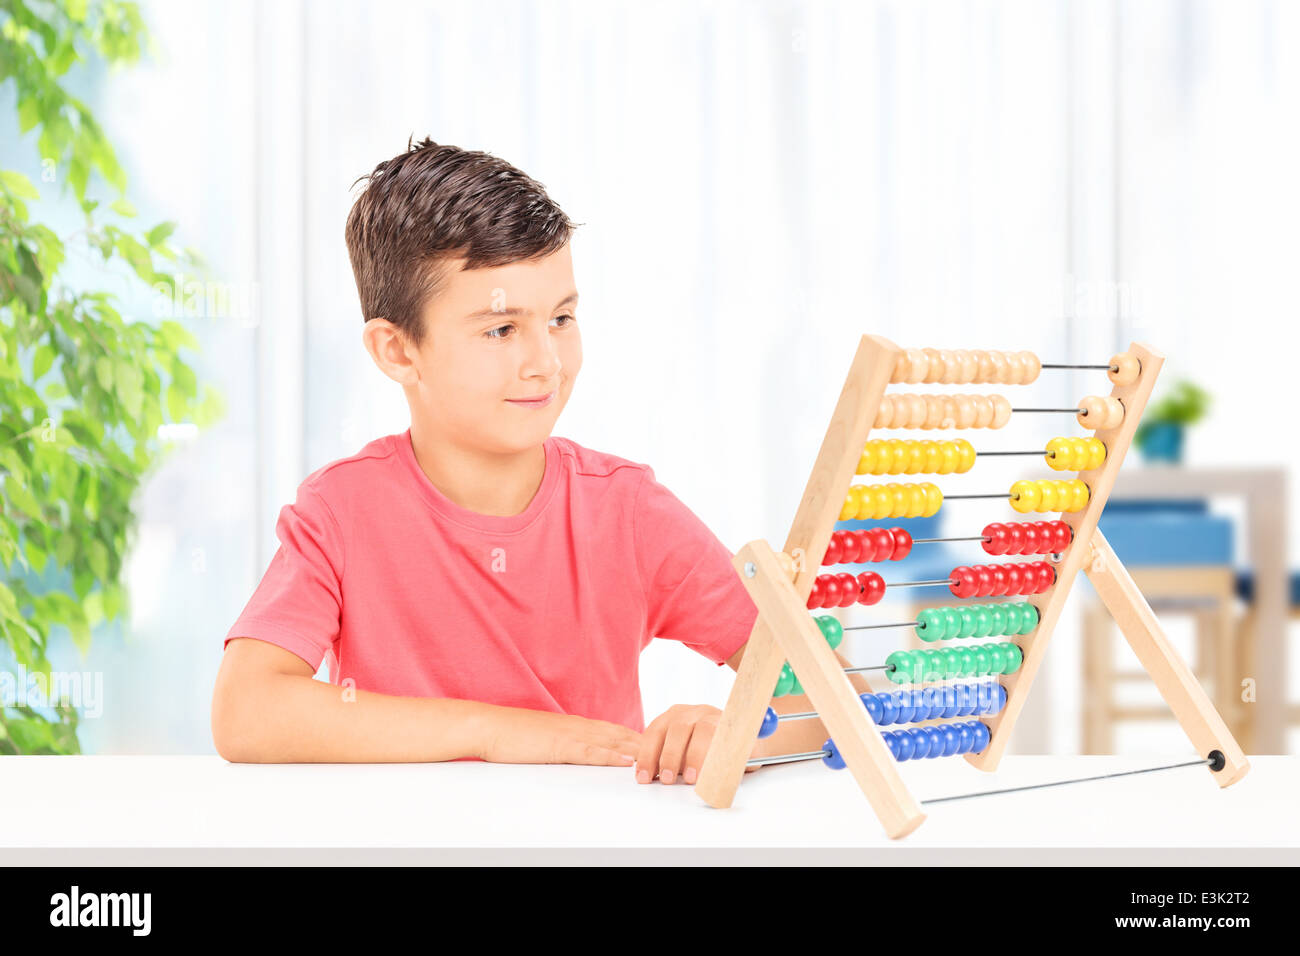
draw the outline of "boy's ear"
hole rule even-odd
[[[363,343],[376,365],[386,376],[402,385],[413,385],[419,380],[414,361],[414,349],[396,326],[385,318],[377,317],[366,321],[363,330]]]

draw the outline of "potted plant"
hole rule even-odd
[[[1135,442],[1145,462],[1166,462],[1174,464],[1181,462],[1185,427],[1203,418],[1207,413],[1210,402],[1210,394],[1188,380],[1179,380],[1173,387],[1171,393],[1149,408],[1135,434]]]

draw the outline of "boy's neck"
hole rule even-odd
[[[457,506],[481,515],[506,517],[520,514],[528,507],[541,485],[545,471],[545,450],[542,444],[513,455],[496,455],[455,443],[412,422],[411,441],[416,460],[424,474],[439,492]]]

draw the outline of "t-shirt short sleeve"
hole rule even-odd
[[[316,671],[339,637],[342,605],[343,542],[338,522],[320,494],[305,484],[299,487],[296,502],[281,509],[275,529],[280,545],[250,600],[224,639],[223,648],[232,638],[247,637],[268,641],[297,655]]]
[[[634,546],[647,604],[648,627],[650,636],[679,641],[721,666],[748,641],[757,617],[757,609],[731,563],[732,553],[692,511],[654,477],[653,469],[646,468],[639,486],[634,519]]]

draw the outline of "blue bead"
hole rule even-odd
[[[970,752],[974,739],[974,735],[969,723],[958,724],[956,728],[959,734],[960,740],[958,751],[959,754],[965,754]]]
[[[977,713],[988,713],[991,705],[992,697],[992,689],[990,685],[986,683],[982,683],[978,685],[978,702]]]
[[[823,745],[823,749],[830,752],[822,758],[824,764],[834,770],[844,769],[846,765],[832,739],[828,738]]]
[[[913,696],[910,691],[896,691],[892,695],[897,712],[896,721],[900,723],[906,723],[912,721],[915,708],[913,701]]]
[[[991,739],[991,735],[987,726],[981,721],[975,721],[972,729],[974,737],[974,742],[970,752],[978,753],[983,752],[987,747]]]
[[[915,751],[915,739],[909,730],[894,732],[898,741],[899,753],[898,759],[903,761],[908,760],[913,758]]]
[[[769,706],[766,710],[758,735],[760,739],[770,737],[777,729],[779,725],[779,719],[777,714],[773,708]]]
[[[878,725],[882,723],[882,708],[878,696],[874,694],[864,693],[859,695],[861,701],[874,722]]]
[[[963,686],[965,705],[959,715],[962,716],[968,716],[976,712],[978,706],[977,693],[977,689],[975,685],[967,684]]]
[[[997,700],[992,712],[996,713],[1001,711],[1005,705],[1007,700],[1007,693],[1005,687],[1000,684],[996,685]]]
[[[927,708],[927,719],[931,718],[938,717],[942,709],[942,698],[940,689],[938,687],[930,686],[925,688],[922,693],[923,700]]]
[[[913,742],[913,759],[921,759],[927,756],[930,745],[930,737],[924,732],[925,728],[912,727],[907,732]]]
[[[942,726],[941,730],[944,741],[944,745],[943,756],[952,756],[959,752],[960,744],[960,735],[952,724]]]
[[[888,724],[893,724],[898,722],[898,711],[893,699],[893,695],[886,692],[882,692],[875,695],[880,704],[883,714],[883,723]]]
[[[922,728],[927,734],[929,738],[929,750],[927,754],[927,759],[932,758],[936,758],[942,756],[944,751],[944,741],[940,727],[932,726],[930,727]]]
[[[955,686],[949,685],[942,689],[944,708],[941,716],[948,718],[956,716],[958,705]]]
[[[899,759],[899,744],[896,732],[888,731],[883,733],[884,740],[894,758],[897,760]]]

